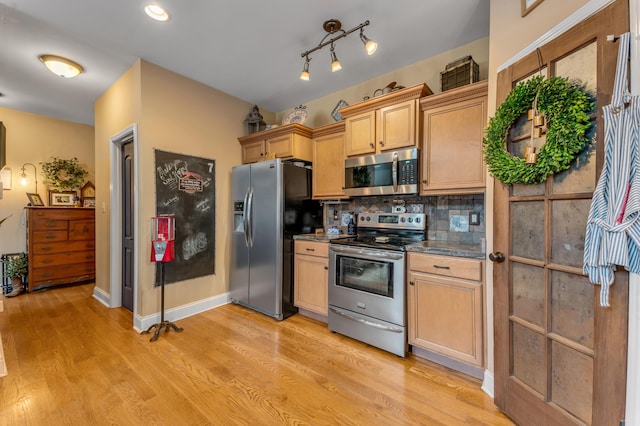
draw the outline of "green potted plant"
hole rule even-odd
[[[23,277],[27,275],[28,271],[28,258],[25,252],[9,257],[5,262],[5,271],[6,277],[10,278],[12,290],[6,297],[14,297],[24,292],[24,288]]]

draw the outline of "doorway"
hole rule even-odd
[[[136,225],[138,213],[136,189],[137,185],[137,165],[135,160],[137,149],[137,127],[133,125],[110,138],[111,185],[110,228],[110,307],[123,307],[133,312],[135,326],[137,290],[137,262],[138,254],[136,248],[136,243],[138,232]]]
[[[604,155],[602,107],[610,102],[618,46],[605,38],[610,34],[620,34],[628,30],[628,2],[619,0],[542,47],[504,70],[498,76],[497,100],[499,105],[517,83],[541,72],[545,77],[558,76],[581,79],[595,92],[597,106],[592,115],[597,130],[594,145],[582,152],[569,170],[555,175],[538,185],[504,185],[496,180],[494,206],[495,215],[494,249],[504,256],[493,253],[493,258],[503,263],[494,263],[495,363],[495,404],[519,424],[561,425],[565,424],[598,425],[617,424],[625,415],[625,395],[628,306],[628,273],[618,271],[610,299],[611,308],[599,307],[599,287],[592,286],[582,272],[585,230],[592,194],[602,167]],[[507,141],[510,152],[519,154],[516,132],[512,132]]]

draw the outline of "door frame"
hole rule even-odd
[[[122,228],[122,193],[121,188],[123,183],[122,172],[122,145],[132,142],[134,151],[133,180],[133,202],[134,210],[133,214],[134,232],[133,293],[133,310],[134,326],[137,315],[138,281],[139,271],[138,265],[139,261],[139,234],[138,219],[139,215],[138,202],[138,158],[137,126],[133,124],[110,138],[110,238],[109,260],[110,264],[110,307],[122,307],[122,301]]]

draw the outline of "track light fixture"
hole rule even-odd
[[[361,24],[347,31],[341,29],[342,23],[336,19],[331,19],[324,22],[323,28],[327,33],[317,46],[305,52],[301,53],[301,57],[306,58],[302,71],[299,78],[306,81],[310,80],[309,70],[310,54],[326,46],[330,45],[331,68],[332,72],[342,69],[341,64],[336,55],[334,43],[338,40],[360,29],[360,38],[364,45],[366,53],[371,56],[377,49],[377,43],[364,35],[364,27],[370,24],[368,20]]]

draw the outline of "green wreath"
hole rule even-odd
[[[494,117],[490,119],[483,142],[484,157],[490,174],[507,185],[517,183],[532,184],[544,182],[549,175],[568,169],[576,156],[588,142],[587,129],[592,125],[588,115],[593,109],[595,104],[591,96],[576,83],[561,77],[553,77],[545,79],[539,75],[530,80],[519,83],[498,108]],[[537,94],[537,108],[547,120],[546,142],[540,148],[536,162],[528,165],[524,159],[510,154],[506,148],[506,140],[512,124],[531,108]]]
[[[88,174],[87,170],[83,168],[75,157],[69,160],[61,159],[53,156],[50,162],[41,162],[42,172],[46,184],[52,188],[62,190],[74,190],[78,188],[84,183],[84,179]]]

